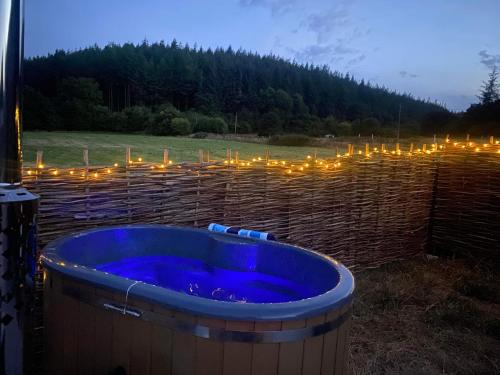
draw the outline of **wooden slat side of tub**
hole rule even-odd
[[[64,306],[62,298],[62,279],[56,275],[45,271],[46,273],[44,304],[45,309],[44,314],[45,319],[46,347],[47,354],[46,359],[46,366],[50,371],[51,374],[58,375],[64,374],[62,363],[62,349],[64,342],[64,332],[60,326],[63,322],[64,312],[63,310]]]
[[[188,333],[184,333],[176,331],[173,335],[172,358],[173,358],[172,375],[194,375],[196,367],[196,337]],[[180,312],[175,312],[175,319],[191,324],[195,324],[198,319],[194,316],[185,314]]]
[[[64,294],[62,296],[62,303],[64,311],[63,324],[64,339],[62,348],[63,354],[63,366],[65,374],[78,374],[78,344],[79,346],[78,336],[79,301]],[[80,283],[63,278],[63,289],[69,288],[79,291]]]
[[[323,351],[323,344],[324,336],[318,336],[306,339],[304,343],[303,360],[302,374],[307,375],[320,374]],[[325,315],[321,315],[319,316],[306,319],[306,327],[315,326],[321,324],[325,322]]]
[[[128,375],[308,375],[343,375],[348,373],[347,366],[349,319],[341,324],[338,328],[322,335],[294,342],[270,343],[223,342],[194,336],[189,332],[180,332],[163,325],[171,319],[201,326],[242,332],[283,331],[315,326],[334,321],[350,310],[351,306],[346,304],[340,311],[335,311],[305,320],[274,322],[234,321],[195,316],[166,309],[142,300],[128,299],[127,306],[132,309],[163,315],[167,320],[151,320],[151,316],[136,317],[104,309],[103,302],[107,302],[120,306],[125,302],[123,293],[115,293],[65,278],[58,274],[47,271],[45,308],[47,320],[47,365],[50,374],[107,374],[121,366]]]
[[[335,370],[335,365],[337,361],[336,355],[338,334],[338,328],[332,331],[327,333],[324,337],[323,350],[321,371],[321,375],[333,375]],[[332,321],[336,319],[340,316],[340,311],[336,310],[338,311],[333,311],[326,314],[326,321]]]
[[[172,354],[173,334],[172,330],[160,325],[153,325],[151,335],[151,375],[172,375],[172,370],[173,359]],[[154,305],[152,307],[152,311],[168,317],[174,316],[173,312],[162,307]]]
[[[280,344],[278,370],[278,375],[301,375],[302,371],[302,367],[304,346],[304,341],[295,341],[297,342],[282,343]],[[282,330],[297,329],[305,327],[306,321],[304,320],[300,320],[296,321],[282,321]]]
[[[352,322],[352,314],[349,315],[346,321],[339,329],[338,336],[342,335],[342,342],[338,342],[337,347],[337,352],[336,375],[341,374],[346,375],[351,373],[349,366],[349,341],[350,337],[349,333]],[[352,309],[352,304],[349,304],[342,308],[341,313],[345,313],[351,309]],[[337,369],[340,371],[339,373]]]
[[[348,320],[341,325],[338,329],[337,336],[336,361],[335,368],[335,375],[344,375],[349,373],[348,362],[347,364],[348,346],[348,338],[350,325],[350,321],[351,317],[349,316]],[[351,305],[348,304],[340,309],[340,314],[344,314],[351,309]]]
[[[79,306],[79,311],[77,324],[78,328],[78,362],[77,364],[78,374],[83,375],[90,375],[95,373],[94,371],[96,355],[95,349],[96,325],[96,318],[97,310],[94,306],[80,301]],[[80,289],[90,295],[95,295],[94,287],[81,285]]]
[[[279,353],[279,344],[265,343],[260,344],[254,344],[252,358],[252,375],[276,375],[278,371]],[[255,322],[255,331],[281,330],[282,323],[279,321],[277,322]]]
[[[95,328],[94,347],[95,355],[94,359],[95,363],[95,374],[105,374],[110,371],[112,364],[113,336],[113,314],[101,308],[96,308],[95,315]],[[94,288],[95,296],[110,301],[114,301],[114,296],[112,292],[98,288]]]
[[[112,347],[111,362],[112,368],[121,367],[125,370],[126,374],[130,374],[130,362],[131,340],[131,332],[130,327],[133,322],[133,318],[118,313],[112,312]],[[122,292],[113,293],[113,300],[123,304],[124,302],[124,295]]]
[[[252,375],[252,359],[253,343],[224,342],[224,368],[223,375],[231,375],[235,374],[242,375]],[[226,328],[228,330],[254,331],[254,322],[240,321],[227,321]]]
[[[150,322],[139,319],[130,319],[131,340],[130,363],[130,374],[142,374],[147,375],[151,374],[151,360],[152,338],[151,336],[152,332],[152,325]],[[133,306],[143,311],[151,310],[151,304],[140,301],[134,301]]]
[[[197,348],[196,375],[223,375],[224,353],[224,345],[221,341],[210,340],[202,338],[197,338],[196,344]],[[217,328],[226,328],[226,320],[214,319],[199,317],[198,320],[199,325]]]

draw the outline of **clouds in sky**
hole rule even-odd
[[[338,37],[343,31],[350,26],[352,22],[348,10],[347,5],[343,4],[342,5],[333,7],[323,12],[309,15],[307,22],[308,29],[316,35],[317,43],[320,44],[329,42],[334,37]]]
[[[419,76],[416,74],[414,74],[404,70],[403,70],[399,72],[399,75],[403,78],[416,78]]]
[[[277,16],[281,15],[290,11],[297,2],[297,0],[239,0],[239,4],[243,6],[252,6],[265,7],[271,9],[273,16]]]
[[[332,65],[339,70],[349,70],[367,58],[367,53],[353,46],[354,42],[370,33],[370,29],[357,25],[352,15],[351,8],[355,1],[339,0],[315,3],[313,7],[307,0],[239,0],[240,5],[246,7],[250,6],[268,8],[274,18],[281,18],[294,12],[295,25],[289,30],[290,35],[302,35],[300,40],[295,39],[287,44],[283,37],[278,38],[280,43],[275,43],[275,47],[284,48],[297,62]]]
[[[489,53],[485,50],[482,50],[478,53],[480,57],[480,62],[489,69],[494,69],[492,68],[496,66],[498,69],[500,66],[500,54],[494,55]]]
[[[431,96],[447,102],[452,109],[463,109],[474,100],[473,92],[484,77],[484,68],[491,69],[495,66],[500,67],[500,53],[492,47],[500,35],[497,28],[493,27],[495,10],[500,10],[500,0],[481,0],[482,6],[473,5],[465,0],[457,0],[453,2],[454,17],[436,19],[435,14],[449,14],[451,2],[437,2],[427,6],[418,0],[401,3],[385,0],[374,2],[370,0],[236,0],[241,6],[259,8],[272,17],[272,26],[268,31],[275,39],[271,52],[293,59],[298,62],[329,66],[333,70],[350,73],[358,77],[378,77],[372,79],[401,91],[410,92],[423,97]],[[464,25],[471,29],[481,30],[481,33],[469,34]],[[483,12],[488,9],[488,16]]]

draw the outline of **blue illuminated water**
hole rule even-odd
[[[200,260],[173,256],[145,256],[125,258],[118,261],[97,266],[96,269],[116,275],[144,282],[191,295],[217,300],[241,303],[274,303],[294,301],[311,297],[318,294],[314,289],[305,285],[283,278],[252,271],[237,271],[212,266]]]

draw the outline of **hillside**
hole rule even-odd
[[[102,121],[107,124],[125,121],[116,114],[133,107],[144,115],[145,107],[154,114],[169,104],[170,120],[175,117],[187,117],[190,122],[191,131],[195,130],[192,112],[210,116],[217,116],[226,123],[218,130],[227,131],[228,122],[232,130],[236,115],[240,132],[257,132],[264,134],[289,132],[317,135],[331,132],[335,133],[363,131],[376,133],[394,131],[401,107],[402,128],[418,129],[418,123],[429,112],[446,112],[439,105],[377,87],[322,67],[302,65],[274,56],[263,56],[239,50],[227,49],[206,50],[180,45],[174,41],[169,43],[109,45],[103,48],[97,46],[73,52],[59,51],[52,55],[28,59],[25,64],[26,104],[26,128],[50,129],[109,130],[138,131],[147,130],[148,125],[120,129],[98,123],[95,117],[112,115],[111,120]],[[192,116],[184,116],[179,113],[190,111]],[[162,134],[175,134],[169,130]],[[84,120],[73,120],[83,116]]]

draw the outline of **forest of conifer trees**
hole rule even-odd
[[[264,56],[230,48],[213,50],[181,45],[175,41],[168,43],[109,45],[103,48],[96,46],[72,52],[58,51],[48,56],[27,59],[25,66],[25,129],[142,132],[161,135],[183,135],[195,132],[233,133],[236,124],[236,132],[265,134],[296,133],[318,136],[328,134],[340,135],[375,134],[393,136],[400,120],[402,135],[422,133],[422,124],[436,118],[441,120],[453,116],[441,105],[402,94],[358,80],[348,74],[333,72],[326,67],[303,65],[274,56]]]

